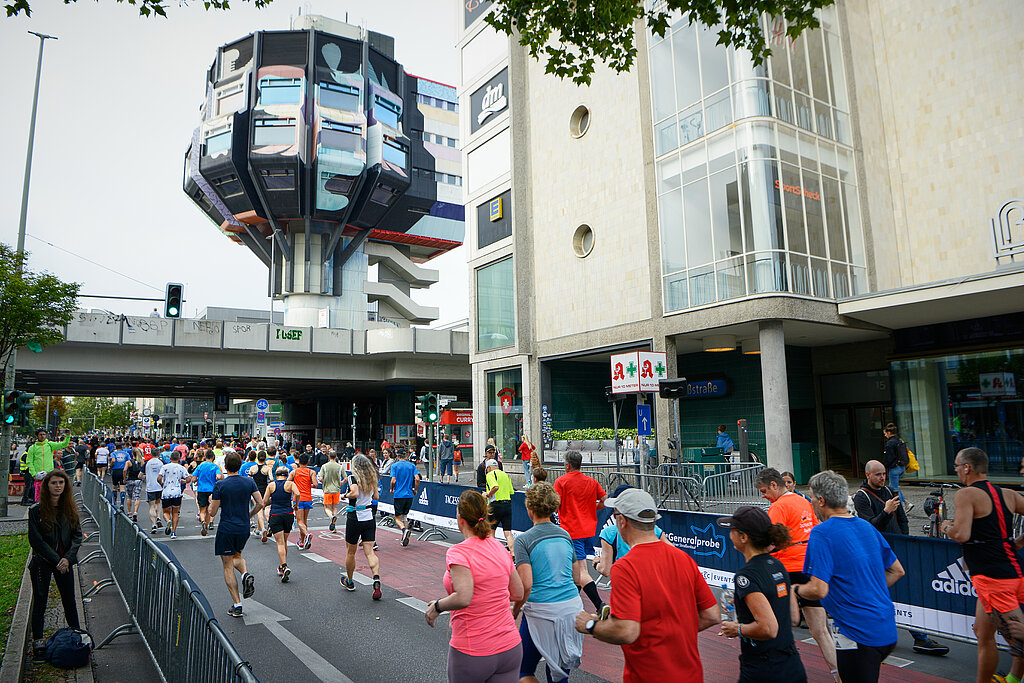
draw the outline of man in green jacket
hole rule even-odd
[[[41,477],[36,476],[40,473],[45,474],[54,469],[53,451],[64,449],[70,441],[70,434],[66,435],[63,441],[57,442],[47,440],[48,432],[41,428],[36,431],[37,442],[28,447],[26,458],[30,475],[35,481],[34,487],[35,499],[38,503]]]

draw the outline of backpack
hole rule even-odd
[[[89,633],[83,630],[69,627],[63,627],[50,636],[45,645],[45,653],[46,661],[56,668],[67,669],[76,669],[88,665],[93,647],[93,641]]]
[[[919,471],[920,468],[918,460],[913,452],[905,442],[901,440],[901,463],[905,468],[907,474]]]
[[[907,469],[910,461],[910,451],[905,441],[904,442],[901,438],[897,447],[897,465]]]

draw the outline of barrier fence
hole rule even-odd
[[[115,584],[127,607],[132,622],[120,626],[98,643],[98,650],[119,636],[137,632],[141,635],[164,681],[171,683],[198,681],[217,683],[259,683],[248,663],[242,659],[215,618],[211,607],[197,586],[167,547],[153,540],[134,522],[114,505],[114,492],[90,472],[84,472],[81,490],[84,505],[99,528],[98,534],[102,553],[107,559],[113,578],[96,584],[85,595]]]

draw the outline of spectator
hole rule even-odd
[[[499,524],[502,528],[508,549],[511,553],[513,549],[512,520],[512,511],[511,498],[514,490],[509,475],[499,469],[496,461],[490,459],[485,463],[487,472],[485,481],[488,488],[486,495],[490,503],[489,520],[496,531]]]
[[[655,531],[655,521],[659,518],[653,498],[647,492],[630,488],[617,498],[606,499],[606,505],[614,509],[613,516],[620,535],[631,549],[628,555],[618,560],[612,567],[611,617],[599,621],[599,615],[580,612],[576,618],[576,631],[590,634],[601,641],[622,646],[624,660],[623,683],[638,683],[648,681],[702,681],[703,673],[697,643],[697,633],[720,622],[719,606],[696,563],[683,551],[658,541]]]
[[[488,460],[495,459],[496,449],[493,445],[488,445],[485,449],[485,453],[479,464],[476,468],[476,486],[483,491],[487,489],[486,480],[486,464]]]
[[[521,443],[518,449],[522,463],[524,478],[524,487],[529,488],[531,481],[531,467],[532,460],[536,453],[536,449],[530,441],[528,436],[524,435]]]
[[[867,521],[853,516],[847,511],[848,487],[844,478],[829,470],[814,475],[810,481],[811,496],[815,510],[825,521],[811,530],[807,545],[804,572],[808,578],[807,583],[793,584],[793,591],[800,599],[819,600],[834,620],[839,633],[835,637],[839,677],[846,683],[872,683],[878,680],[881,663],[895,647],[897,636],[894,607],[888,588],[906,573],[882,535]]]
[[[53,451],[63,449],[70,443],[70,435],[66,435],[63,441],[57,442],[47,440],[48,432],[41,428],[36,431],[36,442],[27,448],[26,457],[29,475],[33,480],[34,500],[38,503],[41,487],[41,482],[47,473],[54,469]]]
[[[721,449],[723,453],[731,453],[735,448],[734,442],[726,430],[726,425],[722,424],[718,428],[716,447]]]
[[[900,498],[907,514],[915,505],[907,500],[900,490],[900,480],[905,473],[905,469],[910,460],[906,445],[898,435],[896,425],[890,422],[883,428],[883,433],[886,438],[882,463],[888,472],[889,480],[889,486]]]
[[[596,514],[598,509],[602,508],[607,497],[607,493],[597,481],[581,472],[582,456],[578,451],[567,451],[564,458],[566,474],[555,480],[554,489],[560,495],[559,523],[570,535],[573,541],[575,556],[573,567],[575,582],[592,602],[600,615],[605,616],[605,606],[586,567],[587,558],[594,555],[593,539],[597,532],[596,525]]]
[[[441,483],[452,483],[451,479],[454,471],[455,446],[449,434],[444,434],[442,440],[439,445],[439,467]]]

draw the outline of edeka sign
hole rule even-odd
[[[475,133],[494,115],[508,108],[508,69],[504,68],[487,82],[470,95],[470,112],[471,133]]]

